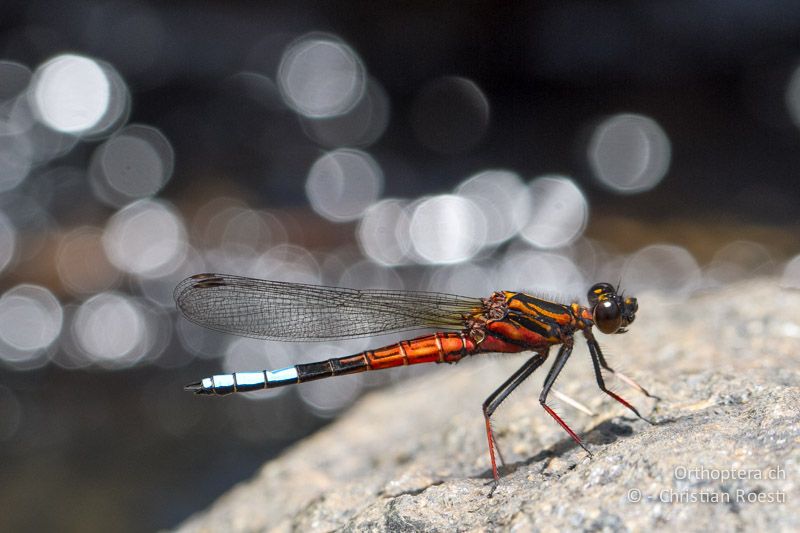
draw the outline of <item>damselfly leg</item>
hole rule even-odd
[[[601,367],[614,373],[614,372],[606,363],[599,345],[590,332],[585,332],[586,337],[595,373],[596,380],[599,387],[602,391],[633,412],[639,418],[651,424],[655,424],[652,421],[642,416],[636,408],[617,394],[607,389],[602,373]],[[634,384],[636,388],[640,390],[649,397],[653,397],[632,380],[628,379]]]
[[[513,374],[484,401],[483,408],[493,476],[493,484],[488,497],[491,497],[497,487],[499,480],[499,475],[496,462],[495,450],[501,459],[501,463],[506,466],[496,442],[491,425],[491,417],[497,408],[509,395],[514,390],[537,369],[541,366],[548,356],[549,348],[548,348],[530,358],[528,361]]]
[[[565,342],[560,348],[554,363],[545,379],[543,389],[540,395],[539,401],[542,406],[570,436],[579,445],[591,456],[592,454],[575,432],[568,426],[552,408],[547,405],[546,400],[551,388],[570,356],[572,351],[572,343],[570,338],[570,342]]]
[[[483,407],[494,480],[489,494],[490,498],[498,486],[499,476],[495,458],[495,450],[501,459],[501,463],[505,466],[504,462],[492,430],[490,417],[501,403],[546,360],[549,350],[546,350],[530,359],[493,393],[484,402]],[[552,366],[545,379],[539,401],[542,406],[570,436],[580,446],[591,456],[590,450],[585,446],[580,438],[546,402],[550,391],[558,376],[564,367],[572,352],[572,342],[566,342],[561,347]]]
[[[587,335],[587,341],[591,347],[594,343],[600,366],[604,369],[614,375],[629,386],[650,398],[660,401],[660,397],[651,393],[634,380],[621,372],[615,370],[608,365],[601,350],[600,350],[599,345],[592,335],[590,340]],[[591,335],[590,331],[586,332]]]
[[[188,277],[175,288],[176,304],[189,320],[209,328],[255,338],[290,341],[314,341],[351,338],[422,329],[440,330],[433,333],[348,355],[334,357],[274,370],[259,370],[215,375],[187,385],[185,389],[204,395],[224,395],[285,386],[333,376],[425,363],[454,363],[466,357],[490,352],[511,354],[533,350],[535,354],[484,401],[483,408],[493,476],[491,496],[498,485],[499,477],[495,452],[505,466],[492,429],[491,416],[503,401],[548,358],[550,346],[562,345],[546,377],[539,399],[541,405],[578,445],[591,454],[578,436],[547,403],[549,393],[572,352],[574,334],[582,330],[588,342],[598,385],[607,394],[642,418],[638,411],[624,399],[607,389],[601,372],[606,370],[649,397],[656,398],[630,378],[610,368],[592,334],[593,326],[606,334],[624,333],[634,320],[638,305],[635,298],[622,296],[615,287],[607,283],[596,283],[588,291],[589,306],[552,302],[523,292],[495,291],[488,299],[429,292],[371,289],[361,290],[270,281],[225,274],[206,273]],[[591,410],[552,389],[552,393],[588,414]]]
[[[483,408],[493,474],[494,477],[489,495],[490,498],[498,486],[499,476],[495,456],[495,451],[500,458],[501,464],[505,466],[504,462],[492,430],[490,418],[500,404],[526,379],[544,362],[548,354],[546,350],[530,359],[484,401]],[[555,360],[544,381],[543,388],[539,398],[540,404],[551,416],[591,458],[592,454],[581,439],[547,403],[548,396],[554,384],[572,353],[573,344],[571,336],[561,346]],[[653,424],[650,420],[642,416],[637,409],[624,399],[607,388],[603,378],[601,368],[614,372],[607,364],[598,344],[591,333],[587,331],[586,336],[599,388],[605,393],[626,407],[643,420]],[[645,394],[650,397],[654,397],[641,388],[637,386]]]

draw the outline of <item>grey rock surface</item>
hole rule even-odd
[[[608,384],[656,423],[649,425],[597,390],[587,349],[576,336],[576,350],[554,388],[589,406],[595,415],[587,415],[552,397],[557,410],[581,436],[594,455],[590,459],[539,406],[538,395],[546,370],[541,369],[499,408],[493,425],[508,465],[493,498],[487,498],[491,474],[480,405],[486,396],[524,362],[524,356],[479,356],[454,366],[434,366],[428,374],[367,395],[342,418],[263,466],[254,478],[241,484],[180,526],[180,531],[483,531],[487,530],[544,531],[581,530],[587,531],[664,530],[703,531],[799,531],[800,472],[800,292],[781,290],[773,280],[756,280],[673,303],[657,295],[639,295],[640,311],[628,334],[598,337],[612,366],[632,376],[663,400],[656,402],[612,379]]]

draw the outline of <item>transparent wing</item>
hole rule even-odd
[[[460,329],[464,327],[464,317],[479,313],[481,309],[481,299],[428,292],[381,290],[377,289],[363,290],[318,286],[265,280],[222,274],[198,274],[185,279],[176,287],[174,295],[177,305],[188,320],[209,328],[250,337],[291,341],[319,340],[367,336],[407,330],[429,328]]]

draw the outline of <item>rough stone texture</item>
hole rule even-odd
[[[598,336],[611,365],[629,374],[664,400],[656,402],[613,380],[608,383],[657,423],[649,426],[596,389],[587,348],[580,342],[555,388],[589,406],[597,415],[590,417],[553,398],[559,412],[583,438],[595,456],[589,458],[538,405],[538,394],[546,369],[542,369],[502,405],[494,424],[508,466],[492,499],[487,498],[491,476],[480,405],[485,397],[524,361],[522,356],[481,356],[452,367],[440,366],[425,375],[364,397],[346,416],[265,465],[254,479],[242,483],[181,526],[182,531],[315,531],[338,530],[411,531],[506,530],[520,531],[681,529],[687,531],[716,530],[800,531],[799,494],[800,466],[800,293],[781,289],[770,279],[744,283],[682,302],[668,302],[656,295],[640,295],[640,314],[627,335]],[[712,479],[724,475],[736,475],[741,468],[751,477],[742,479]],[[730,501],[673,501],[680,498],[726,499]],[[753,479],[759,474],[776,474],[779,479]],[[758,496],[779,501],[750,502]],[[631,501],[638,491],[642,501]]]

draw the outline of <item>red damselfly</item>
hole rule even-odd
[[[216,375],[186,386],[187,390],[202,394],[223,395],[272,388],[334,376],[420,363],[455,363],[469,355],[494,352],[511,353],[530,351],[535,354],[484,401],[483,410],[494,484],[492,493],[499,479],[495,450],[503,461],[492,432],[491,416],[508,395],[547,359],[551,346],[560,345],[556,358],[545,379],[539,402],[579,446],[592,455],[578,436],[547,403],[548,394],[572,352],[575,332],[581,331],[587,341],[598,387],[639,417],[644,419],[635,407],[606,387],[601,370],[606,370],[647,396],[654,397],[630,378],[612,369],[607,363],[592,331],[595,326],[605,334],[623,333],[634,320],[638,307],[636,298],[623,296],[609,283],[596,283],[588,292],[589,305],[555,303],[521,292],[499,291],[484,299],[430,292],[379,290],[360,290],[271,281],[221,274],[197,274],[181,282],[174,291],[177,305],[188,319],[208,328],[250,337],[291,341],[306,341],[371,336],[393,332],[428,328],[445,330],[360,353],[281,369]]]

